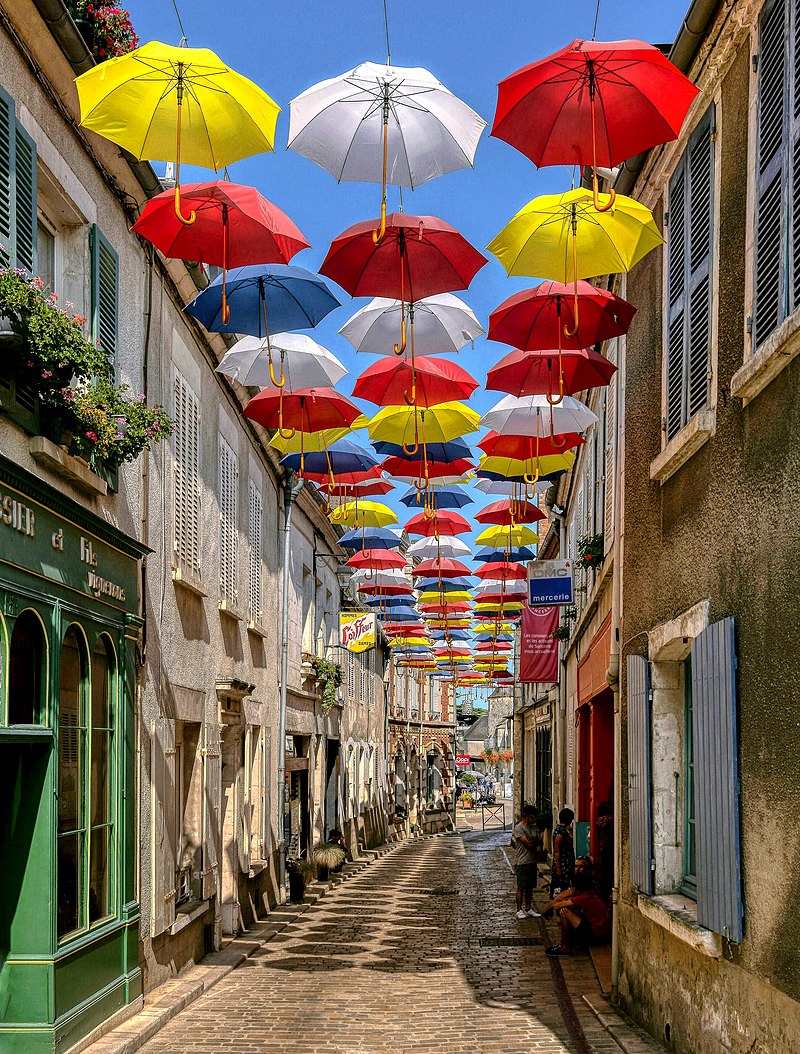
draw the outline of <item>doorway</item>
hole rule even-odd
[[[324,833],[326,838],[331,830],[340,826],[339,803],[340,753],[340,744],[338,740],[327,738],[326,743],[326,773],[325,796]]]

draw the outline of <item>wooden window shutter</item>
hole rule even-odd
[[[221,833],[220,828],[221,793],[221,749],[218,730],[216,724],[205,724],[204,729],[203,764],[202,845],[201,896],[204,901],[217,894],[219,885],[219,866]]]
[[[791,131],[791,180],[788,188],[790,211],[790,219],[789,228],[791,232],[790,243],[791,271],[790,282],[791,308],[792,312],[800,306],[800,2],[794,0],[790,17],[793,23],[790,44],[792,51],[792,85],[791,98],[792,102],[789,120]]]
[[[0,88],[0,265],[5,267],[10,265],[14,258],[14,248],[12,242],[13,193],[13,179],[15,144],[15,121],[13,100]]]
[[[262,599],[262,526],[263,504],[261,492],[251,479],[248,485],[248,530],[249,552],[249,582],[248,617],[251,624],[260,626],[263,622]]]
[[[692,695],[697,847],[697,888],[698,922],[735,943],[741,943],[743,912],[741,889],[736,677],[736,665],[733,618],[727,618],[710,626],[696,637],[692,647]]]
[[[153,857],[152,862],[152,906],[151,935],[155,936],[172,926],[175,920],[176,898],[177,841],[176,834],[176,769],[175,726],[171,719],[159,716],[156,720],[151,742],[152,806]]]
[[[686,235],[687,202],[686,155],[684,155],[670,181],[669,187],[668,208],[669,221],[667,226],[668,248],[667,279],[668,299],[666,365],[666,442],[670,441],[682,427],[684,418],[683,400],[684,350],[684,336],[686,317],[686,262],[687,258]]]
[[[758,72],[758,104],[757,127],[754,313],[754,343],[757,348],[782,323],[786,310],[786,247],[784,238],[787,197],[785,187],[788,175],[787,140],[787,60],[786,49],[789,38],[786,23],[787,5],[782,2],[774,2],[761,21]]]
[[[174,526],[173,549],[176,565],[195,577],[200,578],[200,519],[199,400],[179,372],[175,370],[173,384],[173,414],[176,425],[173,439],[175,460],[173,522]]]
[[[220,536],[219,546],[220,552],[219,562],[220,570],[220,601],[226,608],[236,608],[238,599],[238,460],[234,452],[224,438],[219,435],[219,496]]]
[[[651,770],[651,717],[649,664],[643,656],[632,655],[627,658],[628,805],[629,815],[630,868],[631,883],[648,896],[653,894],[652,855]]]
[[[18,122],[15,127],[15,141],[14,232],[16,266],[25,270],[31,274],[35,274],[37,266],[37,184],[36,146],[32,138]]]
[[[618,373],[615,373],[608,386],[606,397],[606,427],[604,501],[604,545],[606,553],[613,543],[614,533],[614,517],[615,513],[614,502],[616,458],[616,420]],[[616,340],[610,344],[607,351],[608,360],[616,364],[617,346]]]
[[[98,343],[112,361],[116,358],[118,343],[118,255],[97,226],[93,224],[91,230],[92,273],[91,290],[91,327],[92,339]]]

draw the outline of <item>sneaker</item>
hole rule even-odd
[[[560,945],[545,949],[545,951],[548,956],[555,957],[564,957],[569,956],[573,953],[569,950],[562,949]]]
[[[533,918],[542,918],[541,914],[532,908],[526,912],[528,917]]]
[[[525,911],[520,909],[516,913],[516,918],[522,920],[522,919],[526,919],[528,917],[526,912]]]

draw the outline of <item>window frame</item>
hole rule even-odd
[[[692,693],[691,653],[682,663],[684,707],[683,753],[682,767],[683,787],[683,804],[682,877],[680,891],[692,899],[697,901],[696,828],[696,804],[694,770],[693,698]],[[694,863],[694,869],[688,865],[691,859]]]

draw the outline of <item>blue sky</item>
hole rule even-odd
[[[230,167],[231,179],[254,186],[292,217],[312,245],[292,262],[317,271],[332,238],[351,224],[379,215],[380,186],[367,184],[340,183],[304,157],[286,149],[290,100],[310,85],[343,72],[366,60],[383,62],[386,58],[382,0],[296,0],[292,3],[263,0],[177,0],[189,45],[210,47],[232,66],[258,83],[281,106],[274,153],[257,155]],[[520,67],[562,47],[576,37],[591,37],[596,0],[561,0],[555,3],[507,0],[387,0],[393,65],[426,67],[491,124],[498,81]],[[537,170],[529,160],[502,141],[490,138],[486,129],[478,148],[474,169],[451,173],[403,195],[406,212],[438,215],[456,227],[481,251],[513,214],[533,196],[569,189],[572,174],[563,168]],[[602,0],[597,31],[598,40],[637,37],[656,44],[674,40],[689,0],[644,4],[621,0]],[[526,279],[509,279],[497,260],[490,258],[463,296],[486,328],[489,311],[514,292],[536,283]],[[343,293],[344,307],[324,320],[313,335],[342,359],[351,372],[338,387],[349,395],[356,375],[377,360],[374,356],[356,355],[336,330],[366,300],[352,301]],[[171,0],[134,0],[129,9],[142,42],[152,39],[178,44],[180,31]],[[483,340],[454,359],[483,384],[487,369],[510,348]],[[470,403],[482,413],[502,395],[478,389]],[[398,205],[397,188],[389,188],[389,209]],[[463,512],[474,513],[486,500],[482,497]]]

